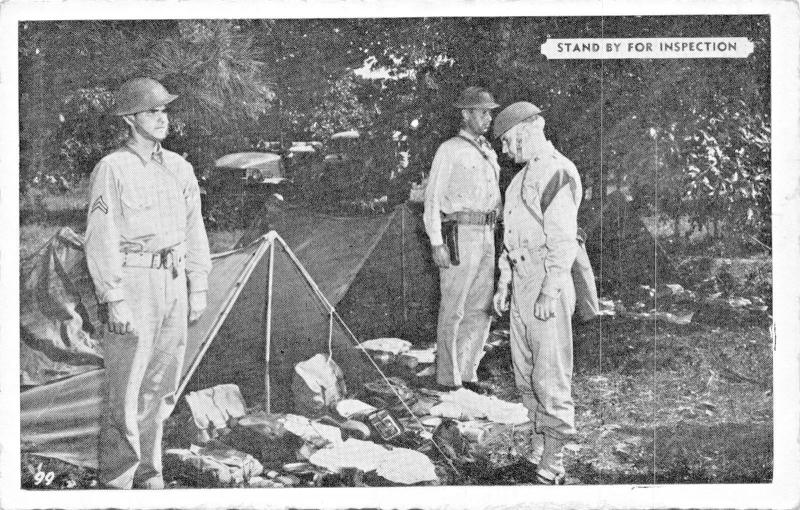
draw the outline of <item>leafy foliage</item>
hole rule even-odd
[[[262,77],[262,63],[252,58],[252,38],[238,32],[233,23],[226,21],[139,21],[135,22],[28,22],[20,27],[21,116],[22,158],[21,180],[26,181],[40,174],[85,175],[90,171],[97,158],[117,145],[124,129],[105,116],[110,105],[110,92],[131,77],[144,75],[159,79],[172,91],[181,96],[173,109],[171,148],[190,154],[195,161],[203,161],[208,146],[242,144],[240,131],[227,129],[230,124],[252,121],[265,111],[273,94]]]
[[[770,181],[770,129],[762,114],[755,113],[747,115],[724,106],[718,113],[707,118],[701,118],[699,124],[689,140],[689,146],[684,158],[688,166],[684,181],[689,209],[693,220],[699,225],[721,217],[727,220],[728,229],[737,233],[757,232],[769,242],[771,233],[767,227],[771,208]]]
[[[525,98],[543,108],[548,136],[580,168],[589,202],[598,202],[615,188],[631,193],[637,211],[675,219],[688,213],[697,229],[718,224],[727,225],[724,235],[769,242],[770,172],[769,19],[765,16],[660,16],[650,17],[306,19],[260,20],[81,22],[28,22],[20,25],[22,182],[47,174],[82,175],[115,140],[114,128],[102,116],[109,92],[129,77],[142,74],[161,79],[182,97],[174,107],[174,133],[168,144],[202,169],[224,153],[261,147],[267,140],[327,140],[336,130],[359,129],[363,138],[363,159],[370,162],[354,189],[366,201],[386,195],[397,201],[427,172],[437,146],[457,130],[458,114],[451,103],[467,84],[486,85],[502,105]],[[743,59],[587,60],[549,60],[540,53],[541,44],[554,37],[687,37],[712,35],[748,37],[754,44],[754,54]],[[353,73],[367,62],[371,66],[368,72]],[[504,182],[513,170],[505,169]]]

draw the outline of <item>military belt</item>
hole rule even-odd
[[[176,246],[153,252],[140,251],[138,252],[123,252],[123,267],[132,267],[158,269],[172,270],[172,275],[174,279],[178,274],[178,268],[182,267],[185,257],[185,251],[182,246]]]
[[[444,221],[455,221],[459,224],[468,225],[488,225],[493,227],[497,220],[498,216],[496,211],[485,212],[465,211],[458,211],[460,212],[449,213],[444,215]]]

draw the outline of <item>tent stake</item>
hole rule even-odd
[[[273,238],[270,243],[269,260],[269,265],[267,279],[267,298],[264,311],[265,345],[265,367],[264,378],[265,400],[264,405],[267,413],[271,413],[271,397],[270,374],[271,346],[271,330],[272,308],[273,282],[274,257],[275,251],[275,241]]]

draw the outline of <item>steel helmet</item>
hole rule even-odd
[[[455,107],[461,109],[478,108],[493,109],[501,106],[495,102],[492,96],[485,88],[476,86],[470,86],[463,91],[457,101],[452,105]]]
[[[537,106],[529,102],[523,101],[511,104],[504,109],[495,117],[493,132],[495,138],[498,138],[517,124],[528,120],[533,119],[539,115],[541,111]]]
[[[179,96],[170,94],[162,84],[153,79],[145,77],[141,77],[131,79],[122,84],[119,90],[115,95],[114,106],[111,113],[116,116],[122,116],[146,111],[163,106],[171,102]]]

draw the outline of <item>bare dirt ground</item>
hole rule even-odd
[[[568,484],[767,483],[772,478],[772,409],[771,338],[766,329],[757,327],[703,328],[658,324],[658,337],[653,334],[654,324],[631,319],[612,319],[576,327],[574,393],[578,436],[567,448]],[[47,488],[96,488],[94,472],[51,460],[24,456],[22,486],[29,488],[45,488],[35,482],[36,472],[55,471],[55,479]],[[505,344],[486,355],[481,368],[482,376],[490,380],[497,397],[518,402],[511,372],[510,352]],[[497,472],[491,476],[453,477],[447,482],[457,484],[517,484],[513,474]]]
[[[691,299],[678,303],[663,298],[658,309],[679,314],[690,310],[695,316],[688,324],[674,324],[651,315],[653,302],[639,296],[644,303],[627,306],[645,313],[619,313],[575,326],[573,395],[575,400],[578,435],[567,448],[568,484],[765,483],[771,481],[773,452],[772,341],[770,333],[771,275],[769,259],[754,260],[675,257],[685,287],[692,292]],[[400,324],[381,295],[385,286],[381,274],[367,270],[340,304],[343,315],[360,338],[396,333],[423,347],[435,340],[435,302],[428,300],[406,303],[412,310],[431,310],[413,315],[419,319],[414,324]],[[36,489],[97,487],[93,471],[26,454],[22,455],[22,487]],[[502,342],[484,358],[480,374],[491,381],[496,396],[511,401],[520,400],[514,387],[508,345]],[[33,253],[63,224],[82,231],[79,214],[23,223],[20,234],[20,258]],[[490,477],[465,474],[442,481],[455,484],[518,484],[513,472],[497,473]],[[741,298],[764,304],[767,312],[752,314],[713,305],[721,300]],[[220,232],[211,234],[212,251],[222,251],[237,241],[238,232]],[[407,268],[413,278],[429,278],[422,269]],[[38,474],[53,471],[53,477],[46,485]],[[508,326],[501,321],[495,325],[496,337]],[[361,320],[349,310],[359,301]]]

